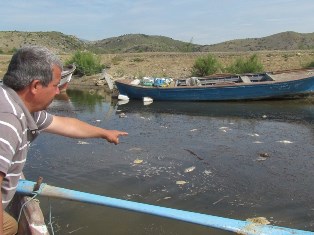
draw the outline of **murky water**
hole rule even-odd
[[[256,217],[264,217],[275,225],[306,230],[314,230],[314,156],[314,99],[259,102],[202,103],[168,102],[154,102],[148,106],[139,101],[132,101],[121,106],[110,99],[110,95],[88,91],[68,90],[69,99],[60,97],[50,106],[50,111],[55,114],[71,116],[108,129],[117,129],[129,132],[129,136],[120,138],[121,144],[116,146],[98,139],[78,140],[43,133],[33,144],[25,171],[26,178],[36,180],[38,176],[43,176],[46,183],[53,185],[112,197],[212,215],[243,220]],[[147,234],[233,234],[224,231],[148,215],[111,208],[62,200],[41,198],[41,204],[48,222],[50,210],[55,234],[126,234],[130,235]],[[180,185],[176,182],[184,180],[185,184]],[[123,119],[121,113],[126,114]]]

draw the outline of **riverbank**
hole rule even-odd
[[[165,77],[170,77],[174,78],[187,77],[191,75],[191,69],[193,65],[198,57],[207,55],[209,53],[172,53],[150,52],[148,53],[134,53],[112,54],[104,54],[100,55],[101,63],[106,65],[108,68],[107,73],[111,75],[113,80],[125,78],[133,78],[146,76]],[[266,71],[272,71],[302,68],[308,63],[314,60],[314,51],[310,50],[301,50],[297,51],[263,51],[230,53],[226,52],[220,52],[212,53],[225,68],[239,58],[247,58],[254,54],[257,54]],[[75,87],[79,86],[88,88],[90,87],[97,88],[96,83],[98,79],[102,78],[100,74],[91,76],[75,77],[71,82],[71,86]],[[11,59],[11,55],[0,55],[0,76],[3,76]],[[70,53],[65,55],[59,55],[63,62],[71,57]]]

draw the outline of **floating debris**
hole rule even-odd
[[[264,142],[258,141],[254,141],[253,143],[260,144]]]
[[[138,147],[132,147],[134,148],[130,148],[129,151],[141,151],[143,149]]]
[[[77,144],[82,144],[80,145],[89,144],[88,142],[80,141],[79,140]]]
[[[193,167],[186,168],[184,171],[185,173],[189,173],[193,171],[194,169],[195,171],[195,166],[191,166]]]
[[[144,160],[137,159],[136,160],[135,159],[133,163],[137,164],[141,164],[143,161]]]
[[[101,120],[97,119],[96,122],[101,122]]]
[[[120,116],[118,117],[122,118],[126,118],[128,116],[124,113],[122,113],[118,115]]]
[[[289,144],[294,143],[288,140],[280,140],[282,141],[278,141],[276,142],[287,144]]]
[[[225,200],[223,199],[229,196],[224,196],[224,197],[213,203],[213,205],[215,205],[223,200]]]
[[[204,174],[208,175],[212,174],[212,171],[208,170],[206,170],[205,169]]]
[[[197,129],[191,129],[193,130],[189,130],[192,132],[199,130]]]
[[[176,181],[176,184],[179,185],[183,185],[187,183],[186,181]]]
[[[226,133],[226,132],[232,130],[228,127],[220,127],[219,130],[220,130]]]
[[[247,134],[250,136],[254,137],[258,137],[260,135],[255,133],[253,134]]]
[[[261,156],[259,157],[268,158],[271,156],[267,153],[260,153],[259,155]]]
[[[188,149],[183,149],[187,151],[198,159],[200,160],[204,160],[204,159],[200,157],[195,153],[192,151]]]
[[[262,118],[265,118],[263,119],[267,118],[267,115],[263,115]]]
[[[270,222],[264,217],[257,217],[255,218],[250,218],[246,219],[246,221],[259,224],[264,225],[270,224]]]
[[[264,161],[271,156],[267,153],[260,153],[258,159],[257,157],[257,161]]]

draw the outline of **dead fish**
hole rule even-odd
[[[133,163],[138,164],[140,164],[144,161],[140,159],[136,159],[136,161],[135,159]]]
[[[260,135],[256,133],[253,134],[247,134],[250,136],[254,137],[254,136],[258,137]]]
[[[195,166],[193,166],[188,168],[187,168],[183,171],[186,173],[192,172],[195,168]]]
[[[278,141],[276,142],[287,144],[289,144],[294,143],[288,140],[283,140],[282,141]]]
[[[130,148],[129,151],[141,151],[143,149],[138,147],[132,147],[134,148]]]
[[[209,175],[213,173],[209,170],[205,170],[204,173],[204,174]]]
[[[183,185],[187,183],[186,181],[176,181],[176,184],[179,185]]]
[[[126,118],[128,116],[124,113],[122,113],[118,116],[121,118]]]
[[[80,141],[79,140],[77,144],[82,144],[80,145],[86,144],[90,144],[88,142]]]

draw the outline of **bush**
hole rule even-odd
[[[247,73],[252,73],[261,72],[264,70],[263,66],[258,57],[256,54],[253,54],[249,59],[245,60],[242,58],[237,59],[234,64],[226,68],[227,72],[232,73],[238,74]]]
[[[77,51],[72,57],[70,60],[66,61],[66,64],[73,64],[73,62],[76,66],[75,74],[82,76],[85,75],[93,75],[102,72],[102,70],[106,67],[100,63],[100,57],[90,52],[85,52]]]
[[[309,63],[305,65],[305,68],[313,68],[314,66],[314,61],[313,61],[309,62]]]
[[[213,56],[214,55],[209,54],[206,56],[197,58],[192,68],[192,76],[206,76],[217,73],[220,70],[221,66],[217,59]]]

